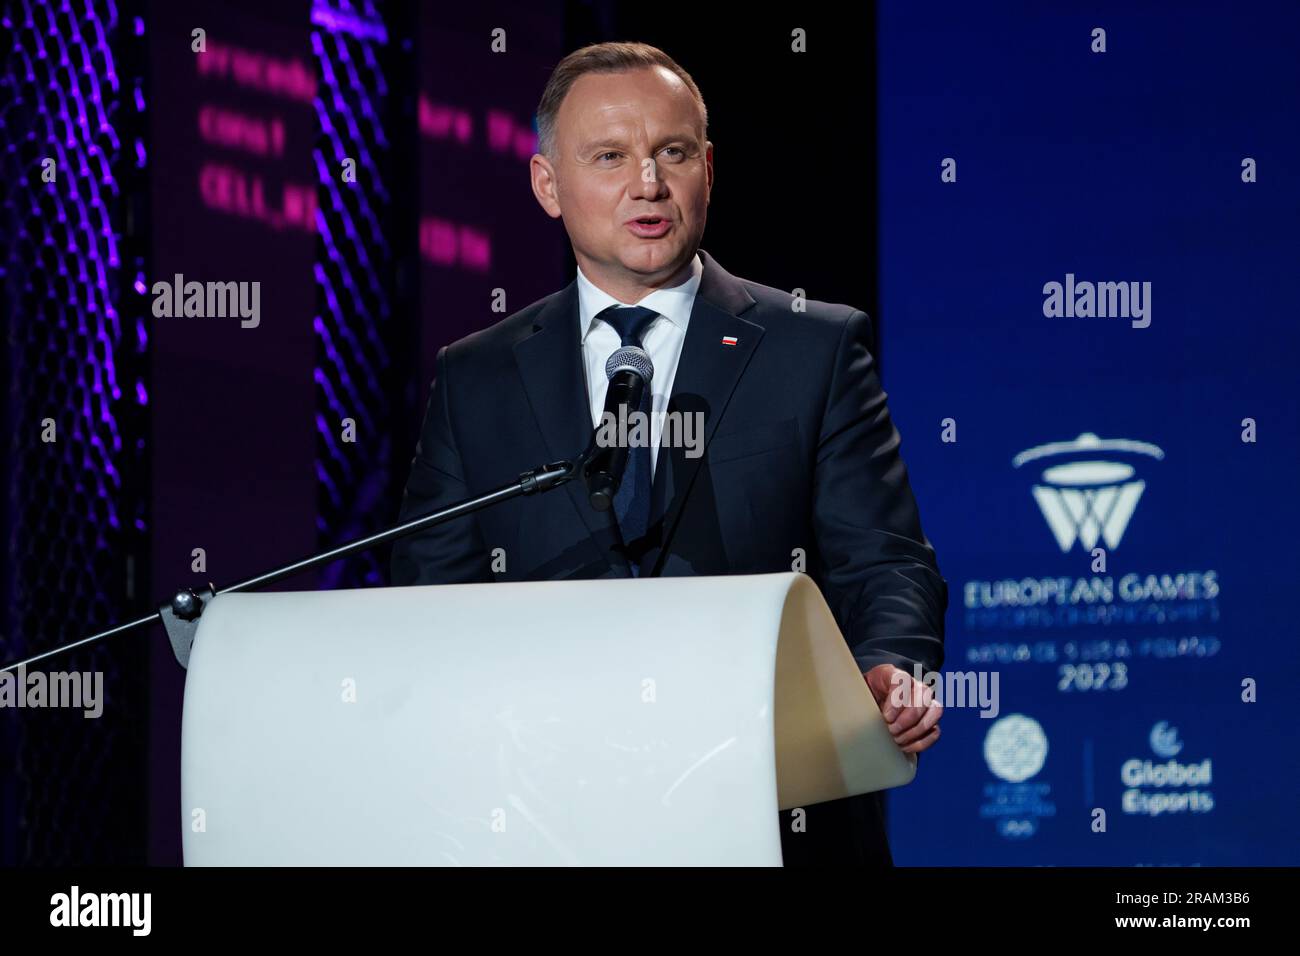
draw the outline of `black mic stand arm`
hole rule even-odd
[[[544,492],[560,486],[582,473],[587,454],[576,462],[566,460],[547,464],[521,474],[517,480],[492,491],[355,541],[341,545],[325,552],[267,572],[218,590],[212,585],[198,591],[188,588],[180,589],[154,613],[1,668],[0,673],[25,667],[58,654],[161,620],[166,630],[176,658],[182,667],[187,667],[200,616],[206,603],[217,595],[254,589],[350,555],[432,527],[512,498]]]

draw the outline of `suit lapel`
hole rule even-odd
[[[684,447],[661,447],[655,470],[648,537],[651,544],[638,561],[641,577],[657,573],[712,435],[764,331],[762,326],[739,316],[756,304],[741,282],[720,267],[706,251],[698,249],[704,268],[693,306],[667,411],[703,415],[704,429],[700,457],[688,458]],[[577,283],[575,279],[543,308],[530,331],[513,347],[520,376],[551,461],[576,458],[588,447],[593,430],[579,335]],[[565,491],[605,560],[624,576],[632,576],[612,512],[598,512],[591,508],[581,478],[566,484]],[[724,338],[735,338],[735,344],[723,344]]]
[[[764,333],[762,326],[738,316],[755,304],[741,282],[726,272],[702,249],[698,250],[705,268],[691,314],[667,411],[686,415],[703,414],[704,434],[699,457],[689,458],[684,447],[661,447],[652,492],[649,539],[652,545],[643,553],[639,565],[640,576],[657,574],[708,445],[738,382]],[[724,344],[724,339],[734,339],[736,344]]]
[[[515,344],[514,351],[519,373],[551,461],[578,458],[588,446],[593,431],[579,336],[577,284],[575,280],[545,306],[534,323],[532,332]],[[620,540],[612,511],[601,513],[589,506],[584,481],[576,479],[565,484],[565,490],[601,553],[614,569],[629,577],[632,570],[618,550]]]

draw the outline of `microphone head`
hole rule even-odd
[[[607,378],[611,379],[621,371],[630,370],[636,373],[647,383],[652,380],[654,369],[653,364],[648,354],[644,349],[634,346],[623,346],[616,350],[608,359],[605,366]]]

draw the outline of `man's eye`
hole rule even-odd
[[[672,152],[676,154],[676,158],[681,158],[685,156],[685,151],[678,147],[667,147],[665,152]]]
[[[617,157],[619,154],[616,152],[611,151],[600,154],[597,158],[599,160],[603,160],[608,157]]]

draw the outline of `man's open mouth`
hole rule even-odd
[[[627,228],[637,236],[645,238],[657,238],[665,234],[671,227],[671,221],[662,217],[655,217],[651,216],[634,219],[627,222]]]

